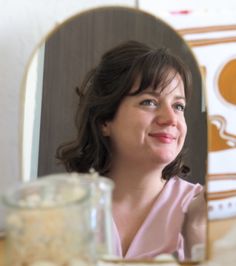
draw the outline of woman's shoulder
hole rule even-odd
[[[176,187],[177,187],[182,190],[187,191],[185,192],[195,190],[200,192],[203,188],[203,187],[201,184],[197,183],[192,183],[177,176],[174,176],[174,177],[169,180],[172,180],[173,181],[173,185]]]
[[[172,185],[173,185],[177,194],[181,197],[181,203],[183,211],[185,212],[187,209],[192,200],[198,196],[204,189],[204,188],[201,184],[197,183],[195,184],[187,181],[183,179],[176,176],[172,178],[171,186]]]

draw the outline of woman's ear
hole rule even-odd
[[[109,136],[110,136],[110,131],[109,122],[103,122],[101,125],[101,127],[102,135],[106,137]]]

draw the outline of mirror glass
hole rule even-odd
[[[60,144],[74,139],[76,135],[76,129],[74,123],[74,119],[78,100],[76,94],[75,89],[82,81],[86,73],[97,64],[102,54],[119,43],[129,40],[136,40],[158,48],[167,46],[173,53],[178,55],[189,67],[192,73],[193,81],[193,93],[186,112],[186,119],[188,127],[188,131],[185,144],[187,148],[186,163],[191,168],[191,174],[188,181],[205,185],[207,149],[207,123],[203,92],[203,88],[200,68],[190,48],[180,35],[172,28],[160,19],[136,9],[117,7],[110,7],[91,10],[77,15],[66,21],[50,34],[42,45],[38,48],[33,57],[25,79],[25,97],[23,114],[22,165],[22,176],[25,181],[53,173],[65,172],[64,168],[57,163],[55,156],[56,150]]]

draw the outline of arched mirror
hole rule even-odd
[[[186,163],[191,169],[190,182],[205,185],[207,149],[207,134],[206,113],[204,107],[202,81],[200,70],[195,58],[190,48],[177,32],[161,20],[149,14],[135,9],[118,7],[111,7],[91,10],[72,17],[54,30],[40,46],[33,57],[27,73],[24,86],[25,94],[23,117],[22,171],[23,179],[27,180],[52,173],[58,173],[66,170],[57,163],[55,156],[56,150],[59,145],[76,137],[74,122],[77,100],[75,89],[80,84],[87,71],[96,65],[102,54],[119,43],[129,40],[136,40],[158,48],[167,46],[173,53],[178,55],[190,68],[193,76],[193,93],[186,112],[186,118],[188,126],[187,140],[185,144],[187,148]]]

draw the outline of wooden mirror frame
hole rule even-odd
[[[40,176],[63,171],[57,164],[55,160],[55,151],[58,145],[75,137],[74,118],[77,100],[75,97],[74,89],[81,81],[87,71],[94,66],[102,54],[111,47],[126,40],[131,39],[147,43],[153,46],[160,47],[165,46],[182,58],[190,67],[193,74],[193,94],[186,114],[186,118],[188,126],[188,132],[186,143],[190,152],[187,158],[187,163],[192,170],[192,183],[198,183],[205,184],[205,180],[207,168],[207,117],[205,109],[202,109],[202,79],[199,66],[189,46],[177,32],[163,21],[156,17],[147,13],[134,8],[112,7],[105,8],[96,8],[76,15],[67,20],[50,33],[46,39],[42,41],[40,47],[46,40],[45,51],[51,57],[45,57],[44,66],[43,89],[42,95],[43,107],[41,115],[38,171],[37,176]],[[63,107],[60,101],[55,101],[53,96],[63,93],[65,85],[71,91],[63,96]],[[64,108],[64,116],[55,120],[55,115],[57,108]],[[68,50],[63,50],[71,43],[80,43],[72,49]],[[72,58],[74,58],[77,65],[82,67],[71,67]],[[22,176],[25,176],[22,157]],[[59,77],[62,79],[56,83],[54,77]],[[63,69],[59,70],[60,66],[59,61],[63,63]],[[199,131],[196,128],[196,124],[202,125]],[[53,107],[49,114],[48,107]],[[24,142],[22,145],[22,154],[24,147]],[[26,74],[25,85],[28,78]],[[70,70],[76,69],[76,73]],[[51,139],[47,136],[54,136]],[[65,131],[64,128],[71,129]],[[55,54],[57,49],[59,53]],[[61,41],[57,48],[58,42]],[[50,93],[54,90],[54,94]]]

